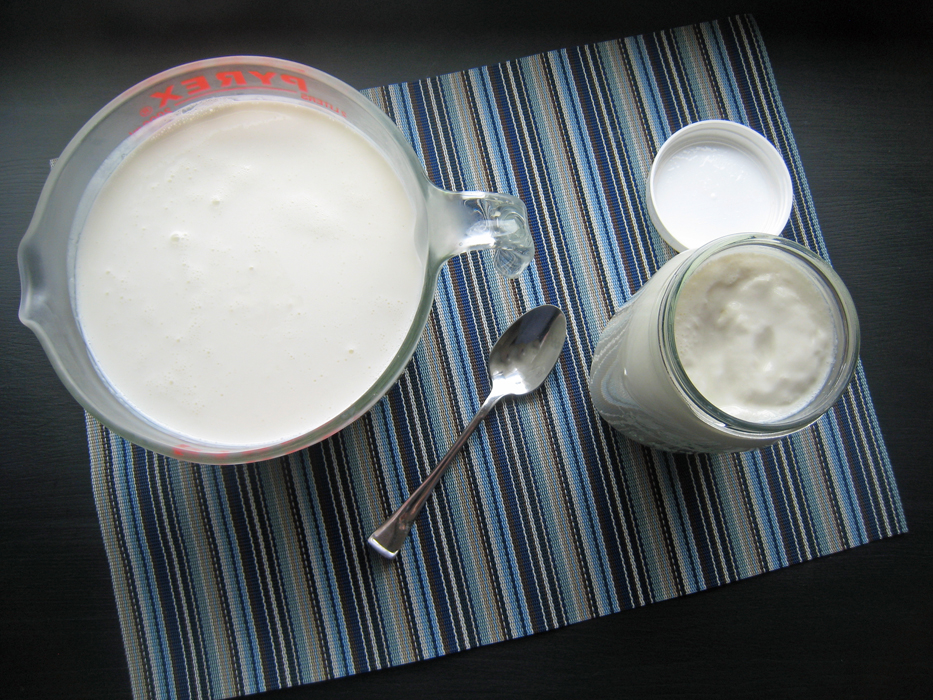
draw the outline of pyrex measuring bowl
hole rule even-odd
[[[533,256],[533,243],[527,227],[525,206],[516,196],[478,192],[452,193],[431,184],[409,143],[386,115],[351,87],[318,70],[285,60],[263,57],[227,57],[194,62],[161,73],[129,89],[98,112],[72,140],[53,167],[18,252],[22,292],[20,320],[35,332],[62,382],[87,411],[119,435],[156,452],[195,462],[225,464],[269,459],[309,446],[341,430],[369,410],[397,380],[414,352],[432,306],[437,276],[444,262],[454,255],[478,248],[491,248],[495,267],[503,276],[514,277],[522,272]],[[89,196],[105,177],[100,168],[117,149],[128,149],[180,111],[198,102],[225,96],[242,96],[298,102],[339,118],[366,137],[383,155],[398,175],[415,211],[415,242],[425,264],[421,299],[410,327],[390,364],[373,385],[337,416],[301,435],[271,444],[217,445],[177,433],[147,418],[118,395],[98,370],[86,344],[74,308],[74,248],[89,209]]]

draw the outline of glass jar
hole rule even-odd
[[[833,405],[850,381],[856,368],[860,339],[858,322],[852,299],[838,275],[824,261],[804,247],[781,237],[761,234],[730,235],[673,257],[618,311],[601,334],[591,367],[590,390],[595,407],[608,423],[635,441],[665,450],[687,452],[737,452],[763,447],[814,422]],[[729,414],[701,393],[687,374],[675,341],[675,316],[687,281],[710,259],[730,251],[765,252],[779,257],[810,280],[827,305],[835,338],[829,360],[829,368],[821,387],[790,414],[765,422],[755,422]]]

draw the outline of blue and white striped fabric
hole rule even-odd
[[[826,256],[806,182],[757,28],[751,18],[738,18],[546,54],[365,93],[400,125],[438,186],[511,192],[526,201],[538,253],[530,269],[517,282],[499,279],[484,253],[471,253],[448,263],[423,340],[403,378],[370,413],[328,441],[276,461],[235,467],[198,466],[160,457],[128,443],[88,418],[92,474],[136,698],[224,698],[359,673],[505,640],[720,585],[905,531],[907,526],[862,371],[842,400],[815,426],[760,452],[712,457],[660,453],[623,439],[596,416],[586,391],[587,373],[598,334],[611,316],[671,254],[647,220],[644,181],[656,148],[678,127],[705,118],[729,119],[749,125],[773,141],[791,167],[796,205],[785,234]],[[570,337],[558,367],[538,394],[500,405],[472,439],[428,505],[398,560],[389,563],[369,551],[364,539],[412,491],[455,440],[487,394],[486,356],[500,333],[522,312],[543,302],[557,305],[567,312]]]

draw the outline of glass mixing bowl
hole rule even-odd
[[[60,379],[80,404],[104,425],[132,442],[159,453],[194,462],[228,464],[269,459],[301,449],[334,434],[364,414],[391,388],[407,365],[422,334],[434,298],[437,276],[446,259],[469,250],[490,247],[497,271],[511,278],[521,273],[534,255],[525,206],[516,196],[478,192],[447,192],[431,184],[409,143],[384,113],[350,86],[316,69],[280,59],[261,57],[226,57],[195,62],[165,71],[134,86],[106,105],[77,133],[53,167],[18,252],[22,291],[19,319],[36,334]],[[115,160],[111,154],[127,152],[178,113],[203,100],[224,96],[251,96],[302,103],[344,121],[370,141],[394,168],[411,202],[416,218],[415,241],[425,264],[421,299],[413,320],[398,351],[378,380],[343,411],[322,425],[310,426],[306,433],[271,444],[215,444],[180,434],[147,418],[117,393],[98,369],[84,339],[74,308],[74,250],[94,195]]]

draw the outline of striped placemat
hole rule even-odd
[[[675,129],[703,118],[731,119],[760,131],[775,144],[791,168],[796,203],[785,235],[826,255],[807,185],[754,20],[738,18],[555,52],[417,82],[365,91],[409,137],[433,181],[446,188],[511,192],[525,200],[538,253],[528,272],[514,282],[498,278],[484,252],[454,259],[442,274],[424,339],[403,378],[369,414],[324,443],[272,462],[233,467],[195,466],[154,455],[117,437],[88,418],[93,481],[136,698],[230,697],[363,672],[493,643],[712,587],[905,531],[902,509],[862,371],[838,405],[814,427],[763,451],[715,457],[674,455],[650,450],[622,438],[596,416],[585,381],[598,334],[612,315],[671,254],[648,221],[643,198],[645,177],[656,149]],[[426,475],[476,411],[489,388],[484,362],[496,338],[521,312],[541,303],[554,303],[569,315],[569,340],[557,369],[535,396],[501,404],[471,440],[426,509],[399,558],[391,563],[370,552],[364,539]]]

